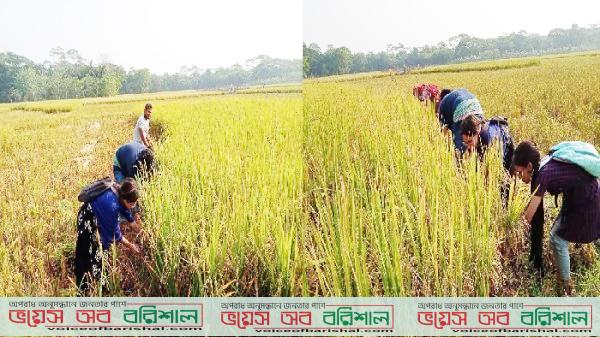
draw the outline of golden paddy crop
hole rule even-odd
[[[265,294],[288,294],[294,287],[298,267],[294,261],[298,253],[297,232],[299,224],[302,175],[301,148],[301,96],[296,94],[250,95],[246,94],[164,99],[155,104],[152,131],[159,131],[156,151],[161,169],[153,180],[141,183],[145,234],[133,239],[143,247],[144,257],[132,256],[123,251],[114,251],[109,278],[113,294],[164,295],[198,295],[253,294],[258,291]],[[0,296],[35,295],[72,295],[75,291],[71,269],[76,232],[77,193],[84,184],[112,173],[112,158],[117,147],[131,139],[134,124],[143,109],[144,95],[95,104],[73,101],[73,111],[57,114],[43,113],[44,103],[36,103],[34,112],[7,108],[0,116],[0,169],[2,202],[0,208]]]
[[[506,115],[515,141],[531,138],[544,149],[564,139],[578,139],[600,144],[600,99],[596,94],[600,80],[600,56],[591,54],[556,58],[539,57],[539,63],[516,68],[485,63],[479,71],[474,63],[464,72],[417,74],[376,73],[310,80],[299,86],[252,88],[242,94],[187,92],[91,99],[0,105],[0,240],[0,296],[55,296],[75,294],[71,268],[75,241],[76,196],[82,186],[95,179],[112,174],[112,158],[117,147],[131,139],[132,128],[146,101],[154,101],[152,129],[160,171],[151,179],[141,181],[144,233],[132,239],[142,246],[143,256],[134,256],[118,248],[113,252],[109,276],[111,295],[174,296],[323,296],[552,295],[553,275],[549,274],[540,287],[527,263],[527,231],[518,218],[528,199],[528,187],[514,181],[508,209],[503,209],[498,186],[505,177],[497,151],[490,151],[482,165],[472,158],[457,166],[449,139],[441,133],[431,107],[422,106],[411,96],[413,83],[430,82],[445,87],[466,87],[480,98],[487,116]],[[580,294],[598,296],[599,263],[583,264],[585,253],[594,252],[587,247],[576,251],[573,260],[574,277]],[[51,113],[59,107],[70,107],[59,113]]]
[[[449,73],[435,67],[432,73],[402,75],[391,73],[356,74],[304,81],[305,139],[305,189],[309,192],[306,210],[314,231],[311,252],[323,293],[348,296],[387,295],[401,296],[424,295],[507,295],[553,295],[554,276],[549,273],[540,285],[527,261],[528,249],[527,232],[518,217],[528,198],[528,186],[513,182],[513,196],[507,210],[502,209],[499,197],[500,165],[491,155],[481,169],[475,169],[472,160],[460,172],[452,156],[452,147],[441,133],[432,108],[419,104],[411,95],[414,83],[435,83],[444,88],[467,88],[480,99],[486,116],[502,115],[508,118],[515,143],[532,138],[543,150],[563,140],[582,140],[600,145],[600,98],[597,94],[600,77],[600,57],[594,53],[567,57],[506,61],[476,63],[448,67]],[[577,248],[572,259],[575,279],[582,294],[598,296],[598,264],[590,265],[589,256],[595,256],[593,245]],[[547,234],[550,226],[550,215],[557,215],[553,200],[547,200]],[[550,263],[550,253],[546,248],[546,262]]]

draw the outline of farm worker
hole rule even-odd
[[[427,88],[427,85],[423,83],[418,83],[420,84],[416,84],[413,88],[413,93],[418,100],[422,102],[425,98],[425,92]]]
[[[600,175],[600,156],[592,144],[581,142],[563,142],[551,148],[549,155],[542,159],[538,150],[532,142],[526,141],[519,144],[514,152],[513,163],[516,172],[525,183],[531,183],[531,188],[534,194],[523,215],[526,221],[530,223],[542,202],[545,193],[556,196],[563,194],[563,202],[558,216],[555,220],[551,230],[550,243],[558,270],[558,291],[560,295],[573,293],[573,286],[570,275],[569,243],[590,243],[600,238],[600,183],[598,179]]]
[[[483,120],[483,110],[477,98],[466,89],[462,88],[454,90],[445,96],[440,103],[439,107],[439,111],[444,133],[446,133],[449,129],[452,133],[452,136],[455,147],[460,153],[464,152],[465,148],[460,135],[460,124],[465,117],[472,114]]]
[[[135,178],[137,175],[140,168],[146,172],[151,172],[154,168],[154,157],[152,151],[142,144],[137,142],[130,142],[119,147],[116,152],[114,158],[113,167],[114,177],[116,182],[120,183],[126,178]]]
[[[514,148],[514,144],[509,129],[507,120],[503,117],[493,117],[489,120],[483,119],[472,114],[470,114],[463,119],[460,125],[460,133],[465,150],[467,154],[477,153],[478,157],[482,160],[487,149],[493,146],[497,141],[502,157],[504,172],[511,174],[512,159]],[[506,180],[501,183],[501,196],[505,207],[507,208],[510,189],[510,182]]]
[[[436,115],[440,121],[441,124],[442,122],[440,112],[440,104],[444,97],[449,94],[452,90],[447,88],[445,88],[440,91],[439,96],[435,103],[435,111]]]
[[[419,86],[420,86],[418,83],[413,86],[413,96],[418,99],[420,97]]]
[[[421,92],[420,101],[428,103],[426,102],[430,99],[430,95],[429,88],[428,84],[423,84],[421,85],[422,87]]]
[[[503,117],[492,117],[489,121],[472,114],[470,114],[463,119],[460,125],[460,134],[466,153],[476,153],[482,158],[486,151],[496,141],[498,141],[502,155],[504,169],[509,173],[512,163],[512,157],[514,149],[514,144],[510,132],[507,119]]]
[[[121,233],[118,220],[120,214],[125,217],[134,229],[139,229],[140,221],[135,221],[130,210],[136,205],[139,195],[135,181],[128,177],[119,185],[107,177],[92,183],[84,188],[78,197],[83,203],[78,212],[77,221],[77,238],[75,254],[75,273],[79,294],[84,295],[89,294],[91,283],[100,280],[101,286],[106,286],[105,281],[102,277],[103,258],[114,241],[119,242],[123,244],[135,253],[140,253],[139,248],[124,237]],[[99,235],[99,243],[96,231]]]
[[[415,98],[420,99],[421,91],[421,84],[418,83],[413,86],[413,94]]]
[[[434,104],[437,102],[439,95],[439,89],[437,85],[433,84],[427,84],[426,89],[426,90],[428,94],[428,101],[426,101],[426,105],[428,105],[429,101],[433,104]]]
[[[152,144],[149,137],[150,121],[152,113],[152,104],[147,103],[144,108],[143,115],[139,117],[137,121],[134,129],[133,136],[134,141],[144,145],[148,148],[152,148]]]

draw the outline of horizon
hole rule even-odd
[[[392,45],[395,46],[399,44],[403,44],[406,48],[410,49],[417,48],[432,47],[436,46],[441,43],[448,43],[451,38],[457,36],[452,36],[445,40],[441,40],[434,43],[415,46],[409,46],[405,44],[400,41],[395,43],[388,43],[385,48],[377,50],[355,50],[345,45],[339,45],[333,44],[321,45],[316,42],[312,41],[302,41],[307,47],[314,43],[316,43],[320,47],[322,51],[326,51],[330,46],[337,48],[345,47],[349,49],[352,53],[377,53],[386,51],[388,46]],[[537,35],[540,36],[547,36],[552,30],[557,29],[563,29],[567,30],[572,28],[574,26],[572,25],[576,25],[580,28],[588,29],[596,27],[600,27],[600,23],[594,23],[586,25],[572,24],[571,26],[567,27],[556,27],[549,30],[545,33],[538,33],[521,30],[505,33],[501,35],[486,37],[479,36],[475,34],[459,33],[459,34],[465,34],[469,36],[474,38],[485,39],[495,39],[513,34],[519,33],[523,31],[529,36]]]
[[[159,73],[144,67],[136,68],[138,67],[125,67],[124,65],[112,62],[110,60],[106,61],[97,61],[86,57],[77,50],[75,49],[85,61],[91,62],[95,65],[106,64],[110,64],[123,67],[124,71],[147,69],[153,74],[162,76],[163,75],[179,74],[184,73],[183,68],[196,66],[202,72],[209,70],[225,69],[230,68],[236,65],[240,65],[243,67],[248,66],[248,62],[256,58],[264,56],[279,60],[290,61],[296,61],[301,62],[302,58],[284,58],[274,57],[270,55],[257,55],[240,62],[233,63],[228,65],[223,65],[215,67],[199,67],[196,65],[182,65],[177,71],[171,72],[165,72]],[[48,58],[40,62],[32,59],[26,55],[19,54],[9,50],[0,50],[0,54],[5,53],[13,53],[17,55],[22,56],[38,64],[43,64],[47,62],[52,63],[51,54],[52,48],[48,53]],[[62,48],[65,53],[70,50],[59,46],[58,46],[54,48]]]

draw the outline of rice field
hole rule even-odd
[[[475,62],[447,65],[428,67],[421,69],[411,70],[410,73],[415,74],[442,73],[454,73],[474,71],[499,70],[537,66],[541,64],[540,60],[536,58],[522,58],[518,59],[512,59],[488,61]]]
[[[76,197],[79,189],[88,182],[112,173],[111,160],[117,147],[131,137],[131,127],[137,114],[133,106],[113,105],[74,110],[70,112],[50,114],[40,111],[7,111],[0,113],[0,174],[3,182],[0,186],[0,231],[2,239],[0,246],[0,296],[39,295],[61,295],[74,294],[69,274],[69,259],[73,258],[75,241],[75,220],[78,203]]]
[[[217,95],[184,97],[175,93],[155,103],[151,134],[158,141],[156,149],[160,170],[153,180],[142,182],[143,234],[132,239],[144,249],[142,258],[117,249],[113,251],[109,276],[111,295],[216,295],[270,293],[289,294],[294,287],[298,268],[294,261],[298,253],[297,233],[300,221],[302,172],[301,141],[301,96],[297,94]],[[44,103],[35,103],[40,109],[7,109],[0,113],[0,169],[2,202],[0,206],[0,230],[3,242],[0,246],[0,296],[65,296],[75,294],[73,267],[76,213],[79,206],[76,196],[81,187],[93,180],[112,174],[112,158],[118,146],[131,140],[134,123],[141,113],[145,102],[157,97],[139,95],[86,104],[85,100],[68,102],[75,107],[69,112],[49,115],[43,111]],[[56,103],[48,102],[46,107],[53,107]]]
[[[148,251],[152,252],[151,293],[166,295],[214,296],[239,295],[290,295],[295,288],[300,266],[295,263],[299,253],[298,237],[301,224],[302,163],[301,148],[302,128],[301,99],[299,95],[267,96],[239,95],[228,98],[216,98],[182,104],[178,103],[166,104],[155,111],[166,128],[164,140],[156,154],[161,165],[159,174],[144,187],[143,209],[147,210],[145,218],[151,236]],[[186,111],[194,111],[193,121]]]
[[[489,156],[484,169],[478,169],[475,160],[468,161],[461,171],[457,170],[451,144],[438,130],[433,113],[426,113],[421,105],[400,93],[394,85],[375,83],[348,83],[343,85],[335,84],[308,85],[303,90],[307,132],[305,152],[307,163],[305,183],[309,191],[308,211],[314,224],[313,233],[314,259],[324,261],[315,267],[326,294],[341,296],[487,296],[501,293],[503,284],[498,248],[522,245],[522,232],[515,223],[526,201],[526,195],[515,195],[507,213],[502,208],[499,191],[503,174],[498,154]]]
[[[508,118],[515,142],[532,138],[543,150],[562,140],[582,140],[600,145],[600,99],[596,94],[600,77],[600,56],[589,54],[563,58],[542,58],[537,65],[525,67],[503,67],[500,60],[497,68],[487,61],[483,66],[489,70],[382,76],[378,73],[355,76],[343,82],[338,77],[305,81],[304,88],[306,187],[310,193],[307,210],[317,231],[313,256],[323,262],[315,268],[329,294],[359,296],[369,295],[418,296],[462,295],[467,296],[553,296],[554,275],[550,273],[539,283],[527,262],[528,252],[527,231],[518,217],[527,201],[529,189],[520,182],[516,183],[508,210],[502,210],[498,183],[502,177],[493,154],[478,171],[472,161],[459,171],[454,161],[448,139],[441,134],[431,106],[427,108],[410,96],[413,83],[432,83],[451,88],[466,87],[479,97],[487,117],[502,115]],[[589,296],[598,296],[598,263],[593,261],[597,253],[593,245],[584,245],[573,252],[572,265],[579,293]],[[549,200],[547,207],[546,235],[557,210]],[[546,249],[546,262],[551,270],[549,249]]]
[[[466,87],[478,96],[487,116],[502,115],[508,117],[514,141],[532,139],[544,149],[563,139],[577,139],[600,144],[600,99],[596,94],[600,80],[600,55],[589,54],[566,57],[540,58],[538,65],[516,68],[486,66],[487,70],[417,74],[378,73],[310,80],[301,85],[256,87],[242,93],[186,92],[120,96],[103,99],[89,99],[0,105],[0,239],[0,296],[70,296],[76,293],[72,269],[75,241],[76,196],[82,186],[95,179],[112,174],[112,158],[116,149],[132,138],[132,129],[147,100],[154,103],[151,127],[160,171],[151,179],[141,181],[143,233],[133,239],[125,228],[124,233],[142,248],[143,256],[134,256],[115,247],[111,255],[109,278],[112,296],[553,296],[554,277],[551,272],[539,283],[527,263],[528,247],[527,230],[518,218],[529,198],[528,187],[514,180],[509,206],[503,209],[499,191],[501,181],[508,179],[501,169],[499,154],[490,150],[482,165],[472,158],[457,166],[449,139],[441,133],[433,111],[417,102],[411,95],[414,82],[436,83],[442,87]],[[580,295],[599,295],[600,266],[592,246],[586,245],[573,251],[573,277]],[[547,201],[547,227],[557,210]],[[49,110],[66,105],[70,110],[54,114]],[[546,249],[548,269],[553,269]]]

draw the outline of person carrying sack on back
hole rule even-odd
[[[598,178],[600,174],[600,156],[592,144],[581,142],[563,142],[551,148],[549,156],[541,159],[539,151],[532,142],[526,141],[519,144],[514,151],[513,162],[516,174],[521,177],[523,182],[532,184],[533,195],[523,215],[527,222],[531,223],[542,202],[544,194],[547,192],[554,196],[563,195],[561,208],[558,216],[555,220],[550,233],[550,245],[553,251],[554,261],[558,268],[557,279],[557,290],[559,296],[573,294],[574,289],[570,274],[569,243],[590,243],[600,239],[600,182]]]
[[[466,89],[462,88],[452,91],[444,96],[439,105],[439,116],[445,135],[448,131],[451,131],[454,145],[456,149],[460,154],[464,153],[465,149],[460,132],[460,126],[463,119],[470,115],[473,115],[483,120],[484,116],[483,110],[477,98]]]
[[[113,170],[115,181],[118,183],[122,182],[125,178],[136,178],[140,172],[144,172],[150,174],[154,171],[155,165],[153,152],[142,144],[137,142],[130,142],[119,147],[115,154],[113,162]]]
[[[136,205],[139,195],[135,181],[130,178],[125,178],[120,185],[107,177],[87,185],[78,196],[78,200],[84,203],[78,211],[77,222],[77,239],[75,253],[75,272],[79,295],[88,296],[95,282],[99,281],[102,287],[106,287],[106,281],[103,276],[103,259],[107,254],[111,246],[115,242],[123,244],[132,251],[138,254],[140,253],[138,246],[127,240],[121,233],[119,225],[119,215],[123,216],[133,228],[139,228],[141,224],[139,219],[136,223],[130,210]]]
[[[137,121],[134,129],[133,136],[134,141],[142,144],[148,148],[152,149],[152,144],[149,135],[150,125],[150,121],[152,113],[152,104],[147,103],[144,108],[143,115],[140,116]]]

